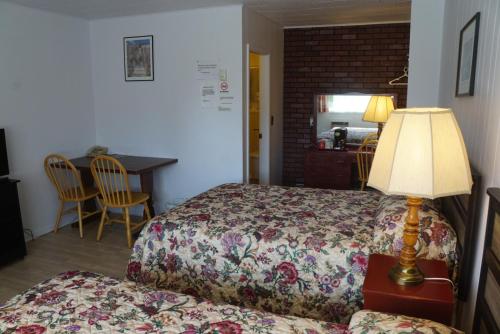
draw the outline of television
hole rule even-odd
[[[4,129],[0,129],[0,176],[5,176],[9,174],[8,160],[7,155],[7,151],[5,135],[5,131]]]

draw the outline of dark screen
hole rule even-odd
[[[5,137],[5,133],[4,129],[0,129],[0,176],[8,175],[9,173],[6,143]]]

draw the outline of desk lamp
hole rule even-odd
[[[368,181],[368,186],[375,188],[389,195],[403,195],[407,196],[408,214],[404,225],[403,244],[398,264],[392,268],[389,274],[390,278],[399,285],[417,285],[424,280],[423,274],[416,264],[416,253],[415,246],[419,233],[419,222],[418,211],[422,203],[422,198],[434,199],[440,197],[462,194],[470,194],[472,183],[469,161],[461,132],[451,109],[429,108],[413,108],[411,109],[398,109],[392,112],[385,126],[376,150]]]
[[[394,104],[391,96],[373,95],[369,102],[366,110],[362,117],[363,121],[378,123],[378,137],[379,139],[383,128],[384,123],[388,120],[389,116],[394,109]]]

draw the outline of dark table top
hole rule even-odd
[[[370,292],[384,295],[403,296],[408,299],[429,300],[442,300],[453,304],[453,290],[448,282],[444,281],[427,281],[415,286],[400,286],[393,282],[388,276],[389,271],[398,261],[399,258],[380,254],[372,254],[369,258],[368,269],[363,288],[364,293]],[[444,261],[434,260],[417,259],[417,264],[424,274],[425,277],[442,278],[448,278],[448,269]]]
[[[169,158],[147,157],[138,156],[134,156],[115,154],[109,155],[115,158],[120,161],[130,175],[131,174],[136,175],[146,173],[158,168],[172,164],[177,163],[179,159]],[[80,157],[70,160],[74,165],[78,169],[90,169],[90,163],[92,160],[92,158],[86,157]]]

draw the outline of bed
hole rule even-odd
[[[367,269],[368,255],[372,253],[398,254],[401,247],[402,226],[406,210],[405,198],[383,196],[376,192],[345,191],[256,185],[226,184],[210,190],[155,218],[145,227],[134,246],[127,272],[127,279],[161,289],[176,291],[202,297],[218,303],[228,303],[272,312],[342,323],[347,323],[352,315],[362,307],[363,301],[361,289]],[[419,246],[419,256],[446,261],[452,274],[457,271],[458,256],[456,252],[457,240],[454,230],[431,202],[426,201],[420,213],[423,226]]]
[[[166,291],[159,291],[130,282],[115,279],[89,272],[72,271],[61,274],[36,286],[13,298],[5,304],[0,306],[0,333],[38,334],[49,333],[81,334],[100,333],[123,333],[228,334],[256,333],[263,334],[278,333],[303,334],[378,333],[405,333],[410,329],[418,329],[420,333],[457,333],[452,329],[440,324],[425,320],[366,311],[357,313],[349,326],[289,316],[285,317],[229,305],[219,305],[187,295]]]

